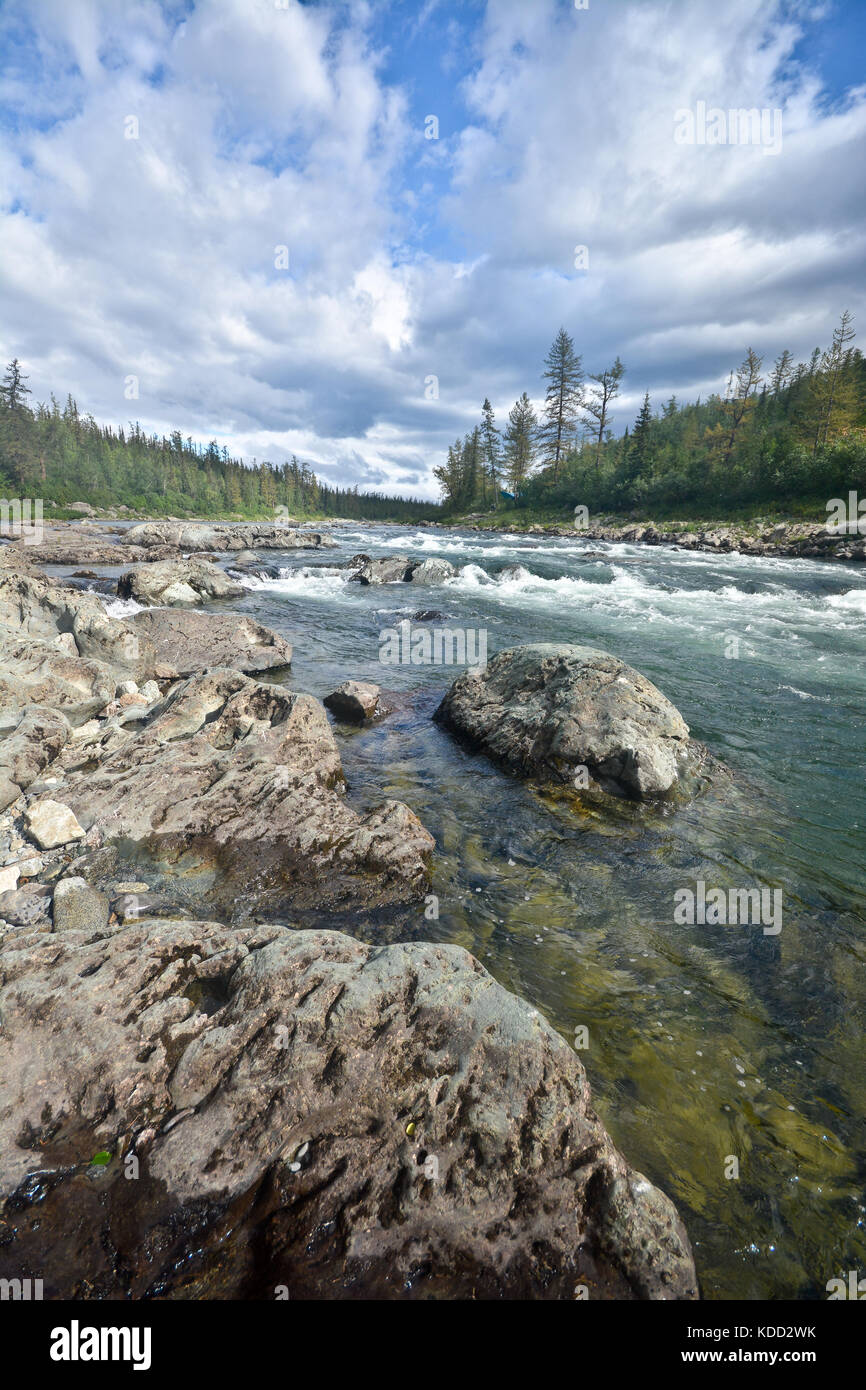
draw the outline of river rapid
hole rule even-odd
[[[408,802],[437,840],[431,891],[438,900],[438,920],[419,904],[413,936],[466,946],[505,985],[532,1002],[581,1051],[598,1113],[630,1161],[675,1199],[692,1238],[704,1295],[710,1298],[827,1298],[826,1281],[866,1267],[866,895],[863,872],[866,818],[866,572],[858,565],[680,551],[670,547],[357,524],[333,529],[340,548],[319,555],[266,553],[281,577],[250,581],[239,607],[289,638],[295,648],[290,686],[322,697],[346,678],[374,680],[393,712],[370,727],[337,730],[352,803],[360,808],[388,796]],[[430,717],[458,670],[444,665],[381,664],[382,634],[425,608],[441,612],[439,625],[485,633],[489,654],[526,641],[576,642],[602,647],[642,671],[675,703],[692,730],[736,774],[688,806],[600,811],[569,792],[542,790],[512,779],[433,724]],[[678,925],[675,894],[702,881],[708,887],[782,890],[781,932],[766,934],[760,925]],[[362,586],[337,567],[360,552],[448,558],[461,572],[443,584]]]

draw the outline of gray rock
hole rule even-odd
[[[283,638],[253,619],[242,615],[205,613],[160,609],[144,609],[131,619],[135,627],[144,633],[155,652],[157,661],[168,664],[182,677],[226,666],[248,673],[287,667],[291,664],[292,648]]]
[[[36,841],[40,848],[47,850],[84,838],[85,832],[68,805],[49,799],[30,803],[25,813],[25,819],[29,832]]]
[[[141,677],[151,669],[154,659],[142,634],[134,631],[126,622],[108,617],[99,598],[51,583],[42,576],[0,568],[0,732],[18,725],[23,707],[33,703],[61,711],[73,726],[85,723],[113,697],[118,679]]]
[[[125,923],[160,915],[172,915],[172,904],[167,896],[147,891],[123,892],[111,902],[112,909],[120,921]]]
[[[25,710],[15,730],[0,742],[0,811],[15,801],[55,759],[69,739],[71,731],[69,723],[62,713],[48,708],[33,706]]]
[[[0,894],[0,918],[15,926],[50,926],[51,889],[46,885],[33,883],[26,883],[14,890]]]
[[[287,1284],[292,1298],[483,1299],[573,1300],[578,1284],[594,1299],[695,1299],[698,1295],[689,1241],[671,1201],[626,1163],[592,1109],[580,1058],[535,1009],[500,987],[462,947],[420,944],[370,947],[337,932],[262,927],[230,931],[215,923],[148,920],[91,943],[74,934],[0,942],[0,1201],[16,1196],[14,1239],[1,1253],[11,1268],[50,1269],[56,1298],[75,1298],[97,1288],[102,1298],[267,1298]],[[119,1161],[96,1187],[74,1176],[96,1149],[138,1157],[144,1181],[129,1184]],[[53,1168],[49,1184],[29,1177]]]
[[[246,591],[241,584],[233,580],[214,564],[200,559],[165,561],[134,567],[120,576],[117,587],[118,596],[151,605],[175,605],[198,604],[205,600],[218,599],[242,596]]]
[[[375,717],[379,710],[380,687],[372,683],[350,680],[345,682],[325,698],[323,702],[339,719],[359,723]]]
[[[71,930],[91,933],[104,930],[108,923],[109,905],[107,896],[88,884],[84,878],[71,877],[60,880],[55,887],[53,902],[53,918],[55,932]]]
[[[374,559],[364,556],[359,556],[349,561],[347,567],[353,570],[349,580],[366,585],[374,585],[405,581],[409,578],[413,563],[408,556],[383,557]]]
[[[615,657],[594,648],[563,644],[529,644],[498,653],[481,672],[467,672],[456,680],[434,715],[438,722],[478,746],[514,773],[572,783],[577,769],[584,766],[602,789],[640,799],[666,794],[675,786],[688,761],[689,730],[678,711],[646,678]]]
[[[409,582],[416,584],[436,584],[455,576],[457,572],[455,566],[445,559],[437,558],[431,558],[422,561],[413,563],[409,577]]]
[[[299,530],[282,525],[265,523],[227,524],[148,522],[129,528],[124,537],[125,544],[146,547],[171,545],[186,551],[230,552],[263,549],[292,550],[333,548],[337,544],[330,535],[317,532]]]
[[[347,806],[339,751],[324,708],[314,697],[255,682],[234,670],[219,669],[177,684],[137,735],[125,732],[94,769],[88,761],[68,772],[62,796],[88,830],[95,827],[107,842],[132,842],[162,861],[186,863],[185,882],[219,880],[220,892],[232,900],[232,910],[249,912],[256,903],[276,901],[298,907],[356,906],[404,902],[424,892],[433,839],[406,805],[392,800],[362,815]]]

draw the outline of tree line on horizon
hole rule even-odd
[[[827,348],[815,348],[808,362],[798,362],[786,348],[769,369],[751,346],[740,365],[732,370],[724,393],[683,405],[673,395],[654,411],[647,391],[633,425],[614,438],[610,422],[626,369],[618,356],[608,368],[586,376],[571,336],[561,327],[545,360],[542,378],[547,387],[540,414],[525,391],[516,401],[500,431],[489,399],[485,399],[479,424],[449,447],[446,462],[434,468],[446,515],[511,506],[541,509],[586,506],[591,510],[622,512],[679,507],[684,503],[734,507],[749,503],[774,503],[826,497],[850,488],[866,489],[866,361],[854,342],[853,316],[845,310]]]
[[[322,481],[308,464],[293,457],[279,465],[266,461],[247,464],[213,441],[203,447],[176,430],[162,436],[146,433],[136,421],[124,429],[98,424],[90,414],[83,414],[70,394],[62,407],[52,392],[49,402],[31,406],[28,381],[17,358],[10,363],[0,384],[0,497],[40,498],[61,508],[79,500],[104,509],[121,506],[146,515],[172,515],[323,518],[332,517],[399,520],[439,516],[440,504],[333,486]]]

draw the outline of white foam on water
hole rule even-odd
[[[781,685],[780,690],[789,692],[795,695],[802,700],[813,701],[824,703],[831,703],[831,697],[828,695],[816,695],[799,689],[799,688],[789,685]]]
[[[836,610],[858,613],[866,615],[866,588],[850,590],[842,594],[832,596],[827,599],[828,606]]]
[[[129,617],[142,610],[145,606],[133,599],[107,599],[101,595],[95,595],[101,599],[106,615],[111,618],[122,619]]]
[[[280,567],[279,578],[264,578],[248,574],[239,581],[247,588],[255,592],[263,592],[290,597],[302,597],[322,599],[340,598],[349,580],[349,571],[325,566],[304,566],[296,568]]]

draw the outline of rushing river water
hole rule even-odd
[[[547,539],[359,525],[335,530],[341,549],[320,556],[267,554],[281,569],[280,579],[255,581],[241,606],[294,643],[291,686],[322,696],[345,678],[372,679],[393,695],[393,714],[370,728],[338,731],[352,804],[361,809],[388,795],[408,802],[437,840],[432,888],[439,900],[439,920],[427,921],[420,905],[415,936],[458,943],[476,954],[497,979],[538,1007],[568,1040],[579,1042],[601,1118],[630,1161],[675,1198],[691,1235],[705,1297],[826,1298],[827,1279],[866,1268],[866,1007],[866,893],[864,887],[866,672],[866,572],[854,565],[701,553],[572,539]],[[545,792],[509,778],[481,756],[469,754],[430,720],[456,670],[444,666],[381,665],[380,633],[426,607],[441,611],[444,625],[486,630],[490,653],[527,641],[577,641],[605,648],[645,673],[679,708],[693,732],[736,772],[735,781],[683,807],[599,813],[569,794]],[[756,926],[677,925],[673,894],[700,881],[709,887],[782,889],[782,930],[775,936]],[[462,568],[457,578],[432,587],[351,584],[337,566],[357,551],[445,557]]]

